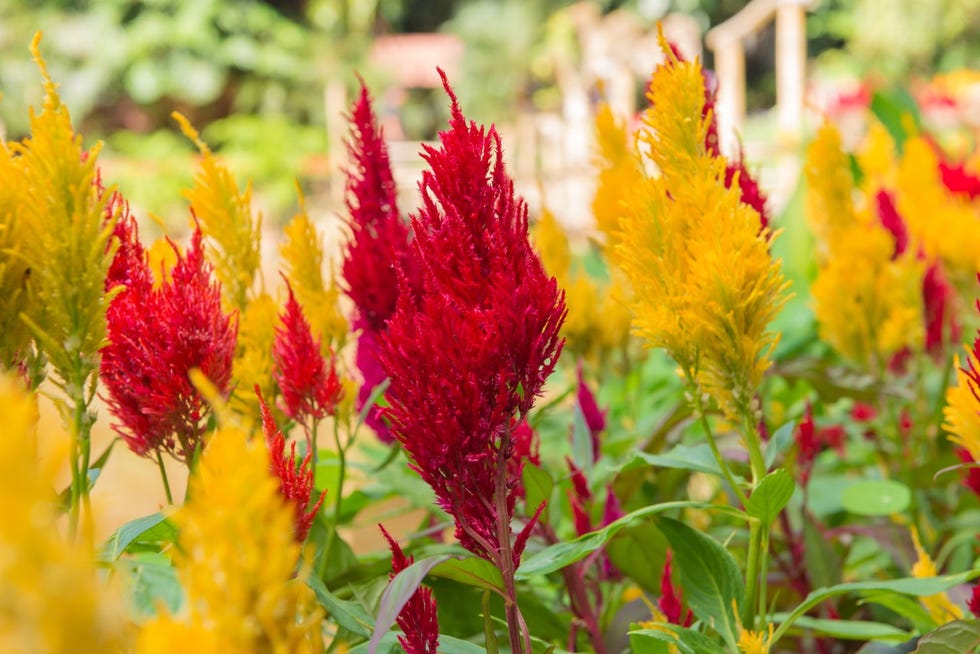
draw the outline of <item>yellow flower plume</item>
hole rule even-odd
[[[184,193],[207,241],[210,257],[214,264],[215,273],[222,286],[223,294],[229,306],[243,311],[250,298],[257,273],[260,267],[261,214],[253,218],[251,207],[251,185],[240,191],[233,175],[227,166],[215,156],[196,130],[183,115],[175,112],[171,115],[178,122],[183,132],[197,147],[201,155],[200,168],[194,179],[194,186]]]
[[[955,357],[954,364],[957,370],[957,384],[947,389],[946,396],[947,405],[944,409],[944,428],[949,434],[948,438],[953,444],[963,448],[969,452],[974,461],[980,461],[980,403],[974,393],[980,392],[969,375],[959,366],[959,358]],[[967,355],[967,367],[976,370],[980,370],[980,363],[970,351]]]
[[[311,326],[314,336],[320,338],[324,356],[329,356],[331,348],[335,353],[344,347],[349,330],[349,326],[339,306],[340,293],[335,278],[331,275],[329,284],[325,283],[323,274],[324,248],[315,226],[308,216],[301,194],[299,211],[284,230],[285,239],[279,250],[286,268],[285,274],[304,313]]]
[[[295,541],[292,510],[284,503],[270,469],[269,455],[261,439],[248,440],[246,434],[236,428],[223,428],[214,434],[190,482],[189,502],[173,519],[179,529],[178,546],[173,561],[186,594],[186,612],[180,616],[161,615],[147,626],[138,647],[139,654],[176,650],[179,645],[201,638],[200,652],[221,651],[249,653],[309,653],[322,651],[321,612],[311,591],[295,573],[301,557],[301,546]]]
[[[920,598],[921,604],[925,607],[937,627],[947,623],[964,617],[962,609],[951,601],[945,591],[933,595]],[[913,526],[911,531],[914,545],[917,555],[917,560],[912,569],[912,575],[917,578],[936,577],[938,573],[935,564],[922,546],[917,529]]]
[[[835,348],[841,355],[875,371],[881,371],[894,354],[907,347],[914,349],[921,348],[924,337],[922,295],[923,263],[916,258],[914,247],[895,258],[894,237],[878,222],[871,206],[856,210],[852,197],[854,189],[849,164],[836,128],[826,123],[808,148],[806,164],[808,220],[817,237],[819,272],[812,289],[821,338]]]
[[[23,223],[17,228],[24,237],[23,252],[31,271],[27,285],[30,300],[26,320],[52,365],[68,386],[81,388],[98,366],[98,353],[105,339],[105,311],[108,301],[104,288],[104,281],[115,249],[109,246],[116,216],[105,214],[108,192],[102,194],[96,184],[96,162],[99,144],[89,151],[83,150],[81,136],[74,134],[68,109],[61,101],[40,54],[38,33],[32,44],[32,50],[44,81],[43,111],[30,117],[31,135],[23,141],[9,145],[12,162],[3,168],[5,192],[20,193],[19,218]]]
[[[248,416],[257,424],[261,419],[260,405],[254,388],[257,384],[271,407],[275,405],[276,388],[273,373],[275,364],[272,352],[278,323],[278,315],[279,309],[274,299],[266,293],[262,293],[250,302],[240,317],[238,335],[232,371],[233,391],[229,401],[230,406],[238,413]]]
[[[28,266],[22,248],[27,236],[24,232],[24,221],[20,219],[22,196],[19,190],[22,185],[20,176],[21,172],[15,164],[10,151],[4,142],[0,142],[0,371],[13,368],[23,356],[30,337],[27,327],[19,315],[26,309]]]
[[[727,416],[747,418],[777,336],[766,329],[785,299],[787,285],[769,250],[771,232],[760,229],[759,213],[741,202],[737,183],[726,189],[724,179],[726,161],[707,152],[704,143],[709,117],[701,118],[705,92],[699,63],[679,62],[664,41],[661,45],[669,61],[653,74],[650,96],[654,106],[645,113],[639,141],[660,171],[660,177],[642,180],[626,198],[617,261],[632,283],[634,298],[634,329],[653,346],[665,348],[689,379],[716,399]]]
[[[126,622],[123,595],[114,585],[100,581],[93,563],[93,551],[84,545],[71,545],[60,537],[56,523],[56,501],[52,471],[38,468],[35,430],[38,417],[36,398],[27,394],[12,378],[0,374],[0,409],[4,422],[3,436],[0,440],[0,511],[5,525],[0,531],[0,615],[0,651],[39,654],[70,654],[78,652],[97,652],[119,654],[129,651],[130,627]]]
[[[624,212],[622,202],[628,191],[644,177],[640,161],[631,145],[626,121],[617,120],[608,104],[604,103],[598,107],[595,122],[596,138],[598,147],[597,162],[599,167],[597,186],[592,204],[592,208],[597,227],[605,237],[605,246],[608,252],[616,246],[622,216]]]

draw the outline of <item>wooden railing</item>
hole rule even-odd
[[[816,5],[816,0],[751,0],[741,11],[706,34],[706,43],[715,54],[715,68],[719,85],[716,109],[721,150],[727,155],[733,155],[737,149],[737,136],[745,119],[746,93],[744,41],[776,19],[776,106],[778,125],[782,136],[798,136],[803,115],[807,56],[806,23],[806,11]]]

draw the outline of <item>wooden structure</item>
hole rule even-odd
[[[720,144],[723,154],[732,155],[737,148],[737,134],[745,119],[746,92],[744,41],[764,28],[774,17],[776,24],[776,107],[779,130],[784,136],[798,135],[803,115],[807,53],[807,45],[805,23],[807,10],[816,4],[814,0],[751,0],[741,11],[708,32],[705,41],[715,55],[715,70],[719,83],[717,109]]]

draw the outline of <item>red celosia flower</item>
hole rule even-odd
[[[588,482],[583,472],[574,462],[571,458],[566,457],[566,463],[569,468],[571,474],[571,478],[574,494],[579,497],[582,501],[586,501],[591,500],[592,494],[589,488]]]
[[[439,632],[436,601],[430,588],[420,586],[403,607],[396,620],[403,633],[398,639],[406,654],[436,654],[439,642]],[[411,565],[414,561],[413,557],[405,555],[400,547],[383,526],[379,525],[383,535],[388,542],[392,553],[392,569],[389,579],[393,579],[397,574]]]
[[[109,343],[102,351],[100,376],[108,392],[106,399],[110,411],[119,422],[112,426],[136,454],[143,455],[162,449],[187,462],[202,443],[209,406],[188,377],[190,369],[199,369],[222,394],[228,392],[238,324],[221,310],[220,285],[212,278],[210,265],[205,262],[200,229],[195,229],[187,253],[183,256],[174,244],[177,260],[168,279],[154,289],[146,257],[139,242],[135,221],[125,214],[115,228],[121,244],[106,282],[108,290],[121,285],[125,288],[112,299],[107,311],[107,336]]]
[[[396,202],[396,185],[393,177],[386,145],[372,109],[370,96],[362,82],[360,95],[350,112],[351,137],[347,147],[352,164],[347,170],[346,201],[349,215],[348,226],[351,232],[342,268],[347,294],[355,304],[357,312],[353,327],[361,330],[358,340],[356,363],[364,379],[357,398],[357,409],[361,410],[376,388],[386,377],[377,362],[376,340],[394,311],[399,291],[398,270],[411,281],[409,286],[414,289],[419,285],[419,274],[411,263],[409,227],[399,214]],[[375,407],[368,414],[366,422],[384,442],[394,440],[380,416],[380,411]]]
[[[976,463],[971,454],[968,450],[962,448],[958,448],[954,450],[961,461],[969,466],[966,469],[966,475],[963,481],[963,485],[970,489],[976,495],[980,498],[980,467],[971,464]]]
[[[946,160],[944,156],[940,151],[939,169],[942,181],[947,190],[953,193],[973,200],[980,196],[980,177],[967,170],[964,162],[953,163]]]
[[[319,338],[315,339],[287,280],[288,297],[284,312],[280,316],[281,326],[277,328],[273,351],[273,357],[276,365],[275,378],[282,392],[286,415],[300,423],[309,418],[317,420],[334,414],[343,392],[332,357],[329,367],[321,354]]]
[[[974,586],[969,600],[967,605],[969,609],[974,615],[976,617],[980,618],[980,582]]]
[[[576,398],[578,406],[590,432],[592,447],[593,461],[598,461],[601,456],[601,447],[599,436],[606,426],[606,412],[599,409],[596,399],[592,392],[587,385],[584,378],[582,365],[580,361],[577,367],[577,380],[578,386]]]
[[[525,461],[529,462],[533,465],[540,467],[540,441],[538,435],[526,420],[521,420],[513,429],[514,452],[507,462],[508,477],[515,479],[515,495],[522,500],[525,496],[525,490],[523,482],[523,472]]]
[[[558,332],[565,315],[564,299],[554,279],[548,277],[528,241],[527,206],[514,196],[513,183],[505,172],[498,133],[491,127],[488,131],[464,120],[455,96],[443,78],[452,101],[450,129],[440,134],[441,148],[426,146],[423,156],[432,169],[422,173],[422,207],[413,220],[412,269],[422,270],[422,284],[418,299],[407,293],[408,273],[402,273],[397,307],[379,344],[381,364],[391,381],[387,394],[390,405],[382,411],[421,477],[434,489],[439,504],[454,517],[457,537],[466,549],[498,563],[503,547],[500,524],[508,525],[513,514],[517,480],[508,471],[507,461],[514,456],[514,429],[528,412],[557,361],[562,344]],[[512,564],[518,563],[523,538],[516,538]]]
[[[796,430],[797,458],[797,463],[801,485],[806,486],[812,470],[813,461],[821,449],[821,443],[817,436],[813,416],[811,403],[807,402],[803,417],[798,425]]]
[[[672,560],[672,550],[667,550],[661,585],[661,597],[657,604],[669,623],[685,627],[691,626],[693,620],[693,612],[689,609],[685,612],[680,594],[673,584],[671,564]]]
[[[296,443],[292,441],[289,457],[285,453],[285,436],[276,425],[271,412],[261,393],[258,384],[254,389],[259,399],[265,439],[271,456],[270,466],[273,473],[279,481],[281,495],[294,509],[295,538],[301,544],[306,538],[326,495],[326,489],[322,492],[316,502],[310,507],[311,496],[314,486],[314,472],[311,465],[313,451],[309,451],[301,463],[297,464],[296,451]]]
[[[894,201],[893,194],[885,189],[880,189],[876,195],[876,206],[880,223],[894,238],[893,258],[900,256],[907,250],[909,239],[908,229],[903,218],[899,213]]]
[[[591,519],[587,512],[582,499],[576,493],[570,492],[568,496],[573,515],[573,523],[575,527],[576,534],[580,536],[593,531],[593,527]]]

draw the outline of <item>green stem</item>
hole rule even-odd
[[[755,628],[756,612],[756,603],[759,597],[760,552],[762,539],[761,535],[763,528],[758,520],[750,525],[750,539],[747,557],[746,580],[746,596],[742,611],[742,622],[750,628]]]
[[[708,422],[701,395],[695,384],[691,383],[689,386],[689,390],[694,398],[695,409],[707,438],[708,444],[726,480],[733,490],[738,498],[740,503],[743,508],[747,505],[747,497],[735,479],[719,450],[711,428]]]
[[[173,503],[172,495],[167,473],[162,459],[162,455],[159,449],[157,449],[156,454],[157,461],[163,484],[166,498],[168,504],[172,505]]]
[[[343,488],[346,476],[346,448],[341,442],[339,430],[339,421],[334,420],[333,435],[338,457],[338,482],[334,498],[334,522],[328,536],[319,565],[318,573],[321,578],[325,572],[338,530],[343,500]],[[315,449],[317,423],[314,421],[311,438]],[[314,448],[314,475],[316,470],[315,466],[316,456]]]
[[[72,421],[70,425],[72,460],[71,464],[72,476],[68,531],[71,541],[77,537],[79,522],[83,515],[83,508],[88,515],[84,517],[86,523],[91,519],[88,497],[89,492],[88,481],[88,469],[91,449],[90,436],[91,423],[88,419],[87,406],[84,389],[87,375],[80,360],[75,363],[72,378],[66,386],[68,393],[68,399],[72,406]]]
[[[743,622],[753,625],[752,629],[764,622],[767,610],[767,586],[768,546],[770,525],[758,522],[750,526],[750,539],[746,575],[746,602],[743,612]],[[746,408],[742,412],[742,424],[743,436],[749,452],[752,477],[752,486],[753,492],[767,473],[761,447],[761,439],[750,409]]]

